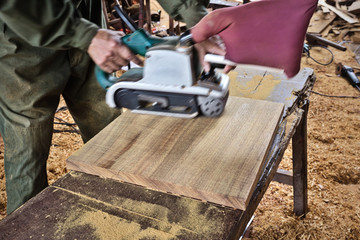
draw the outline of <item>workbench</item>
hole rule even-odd
[[[231,95],[254,99],[283,103],[285,107],[269,149],[260,170],[261,174],[257,179],[251,192],[246,208],[242,210],[210,202],[179,195],[149,189],[145,187],[108,178],[101,177],[78,171],[71,171],[0,222],[0,239],[181,239],[240,239],[249,224],[258,205],[272,180],[293,185],[294,191],[294,214],[305,217],[307,210],[307,115],[309,104],[308,98],[315,80],[315,76],[312,69],[304,68],[293,79],[285,79],[283,75],[238,67],[229,75],[233,82],[230,88]],[[277,168],[290,141],[292,139],[293,163],[293,172],[285,171]]]

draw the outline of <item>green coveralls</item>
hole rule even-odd
[[[5,146],[5,168],[7,199],[7,213],[10,213],[47,186],[46,162],[48,155],[52,136],[54,115],[59,102],[60,94],[64,97],[69,110],[81,131],[82,138],[86,142],[120,114],[119,110],[110,109],[105,103],[105,91],[98,86],[94,74],[94,64],[86,53],[87,48],[102,22],[101,15],[101,0],[61,0],[57,1],[45,0],[0,0],[0,132],[3,138]],[[207,13],[205,7],[209,1],[191,0],[160,0],[160,5],[176,19],[184,21],[191,27]]]
[[[165,11],[174,19],[178,21],[185,22],[187,27],[189,28],[194,26],[203,17],[207,14],[206,6],[209,4],[209,0],[157,0],[158,2]]]

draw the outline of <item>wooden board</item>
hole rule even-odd
[[[228,208],[196,200],[145,189],[135,185],[102,178],[92,175],[72,171],[27,202],[23,206],[0,222],[0,239],[4,240],[41,239],[47,240],[66,239],[90,240],[95,239],[111,240],[118,239],[153,239],[160,240],[179,239],[183,240],[200,239],[240,239],[233,237],[236,224],[242,215],[242,211]]]
[[[309,33],[315,33],[319,34],[329,25],[333,22],[336,17],[336,15],[334,14],[325,14],[321,11],[317,11],[312,17],[308,28],[307,31]]]
[[[358,1],[356,1],[352,3],[348,8],[348,12],[352,13],[353,14],[359,14],[360,12],[360,2]]]
[[[301,69],[298,74],[291,78],[289,78],[284,74],[261,70],[247,69],[241,66],[238,66],[228,74],[230,81],[229,92],[230,90],[230,96],[234,96],[282,103],[285,105],[284,116],[285,116],[291,112],[293,108],[299,100],[298,94],[308,88],[311,83],[310,79],[313,77],[314,73],[313,69],[307,68]]]
[[[319,5],[324,6],[329,9],[341,18],[351,24],[357,23],[360,21],[355,17],[353,17],[341,10],[337,8],[326,3],[325,0],[319,0]]]
[[[240,209],[245,209],[252,191],[259,178],[261,166],[271,143],[283,110],[284,104],[244,98],[230,97],[223,115],[217,118],[198,117],[194,119],[184,119],[147,115],[140,115],[126,112],[118,118],[67,160],[67,168],[136,184],[152,189],[190,197]]]

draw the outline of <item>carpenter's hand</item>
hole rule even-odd
[[[286,74],[290,77],[294,76],[300,69],[300,63],[305,35],[310,19],[317,6],[317,0],[278,0],[276,1],[265,0],[261,1],[256,1],[238,6],[219,9],[213,11],[203,18],[191,30],[192,38],[195,43],[204,41],[210,37],[218,34],[222,39],[226,47],[226,52],[225,59],[238,63],[264,66],[284,69]]]
[[[97,65],[103,70],[109,73],[119,70],[123,66],[127,65],[131,61],[138,65],[142,65],[143,64],[141,60],[126,46],[122,44],[120,38],[124,35],[121,32],[103,29],[99,29],[97,33],[92,40],[90,46],[89,44],[88,52],[90,56]]]
[[[204,61],[204,58],[207,53],[211,53],[223,56],[226,54],[225,47],[220,37],[218,36],[213,36],[206,40],[195,44],[195,48],[196,48],[199,55],[199,58],[203,66],[205,71],[208,72],[210,71],[210,63]]]

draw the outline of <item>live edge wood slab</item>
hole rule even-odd
[[[261,167],[265,158],[283,111],[283,104],[245,98],[229,97],[224,113],[220,118],[214,118],[198,117],[194,119],[183,119],[168,117],[135,114],[127,111],[119,117],[80,149],[67,160],[67,165],[69,169],[83,172],[139,185],[151,189],[189,197],[222,205],[244,210],[248,203],[251,193],[259,178]]]

